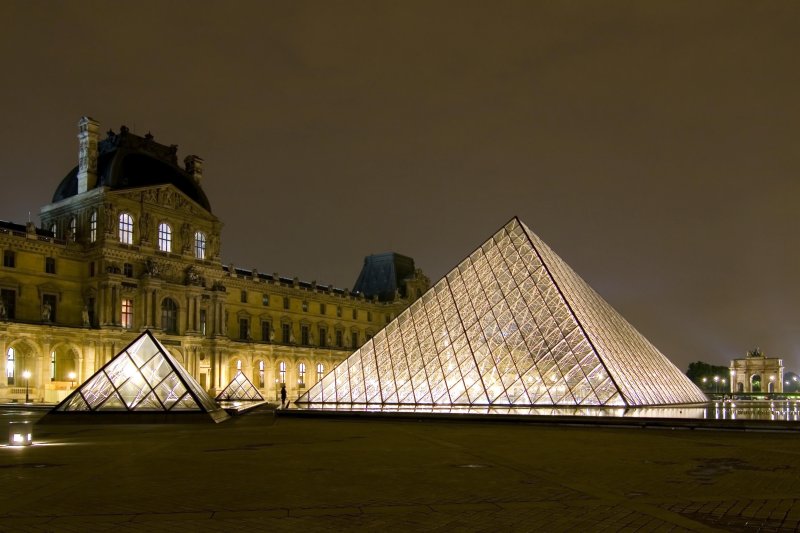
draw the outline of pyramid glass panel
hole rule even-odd
[[[596,293],[567,264],[515,217],[454,268],[375,337],[376,342],[360,348],[334,370],[335,379],[316,384],[298,402],[303,403],[359,403],[407,406],[435,404],[457,406],[625,406],[680,404],[706,402],[706,397],[690,380]]]
[[[263,397],[251,381],[246,376],[243,372],[238,371],[231,381],[216,398],[217,401],[264,401]]]
[[[84,413],[117,411],[160,412],[175,410],[209,414],[212,419],[217,421],[227,417],[196,381],[149,331],[145,331],[53,409],[56,413]]]

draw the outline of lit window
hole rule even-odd
[[[237,359],[236,362],[236,369],[237,371],[241,371],[242,367],[242,361],[239,359]]]
[[[265,365],[264,361],[259,361],[258,366],[258,387],[262,388],[264,387]]]
[[[119,241],[123,244],[133,244],[133,217],[127,213],[121,213],[119,216]]]
[[[129,299],[123,299],[121,306],[121,324],[123,328],[128,329],[133,328],[133,300]]]
[[[205,259],[206,255],[206,234],[198,230],[195,234],[195,247],[194,245],[195,253],[195,257],[198,259]]]
[[[158,227],[158,247],[160,251],[167,252],[171,252],[172,237],[172,233],[171,226],[167,223],[161,222]]]
[[[305,363],[300,363],[298,366],[298,384],[302,387],[305,383],[305,379],[306,367]]]
[[[177,321],[178,307],[175,301],[170,298],[165,298],[161,306],[161,328],[167,333],[177,334]]]
[[[10,386],[14,384],[15,374],[15,352],[14,348],[9,348],[7,352],[7,361],[6,368],[7,382]]]
[[[316,366],[317,382],[321,381],[324,374],[324,367],[323,363],[318,363]]]
[[[55,351],[51,351],[50,366],[50,380],[53,381],[55,380],[56,368],[56,353]]]
[[[280,382],[281,384],[285,384],[286,380],[286,363],[282,360],[279,364],[279,376]]]
[[[96,210],[93,210],[90,216],[89,223],[89,241],[92,243],[96,242],[97,238],[97,220],[98,214]]]
[[[75,217],[72,217],[69,222],[69,239],[73,242],[77,241],[76,240],[77,226],[77,221]]]

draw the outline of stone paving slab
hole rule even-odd
[[[796,434],[627,428],[557,427],[468,422],[302,419],[245,415],[220,425],[68,426],[36,426],[33,448],[0,447],[0,480],[9,490],[0,491],[0,531],[359,531],[800,531],[800,453]]]

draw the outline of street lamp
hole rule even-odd
[[[69,372],[68,376],[71,381],[71,388],[74,388],[74,384],[76,376],[76,373],[74,372]]]
[[[29,403],[29,379],[31,375],[30,371],[24,370],[22,376],[23,374],[23,377],[26,381],[25,402],[26,404]]]
[[[705,377],[702,378],[703,387],[704,391],[706,388],[707,378]]]
[[[715,392],[719,392],[719,386],[718,388],[720,378],[718,377],[720,376],[714,376],[713,381],[714,379],[715,385]]]

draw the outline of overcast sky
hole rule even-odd
[[[225,224],[222,241],[224,263],[352,288],[366,254],[392,251],[410,255],[434,282],[516,214],[681,369],[696,359],[722,364],[754,347],[784,359],[788,369],[800,370],[800,249],[799,245],[800,2],[692,1],[413,2],[409,1],[319,2],[72,2],[0,1],[3,122],[0,132],[0,219],[23,222],[51,200],[56,185],[77,162],[77,120],[84,114],[101,121],[101,132],[124,124],[140,135],[150,131],[161,144],[179,144],[179,160],[191,153],[205,158],[204,187],[215,213]]]

